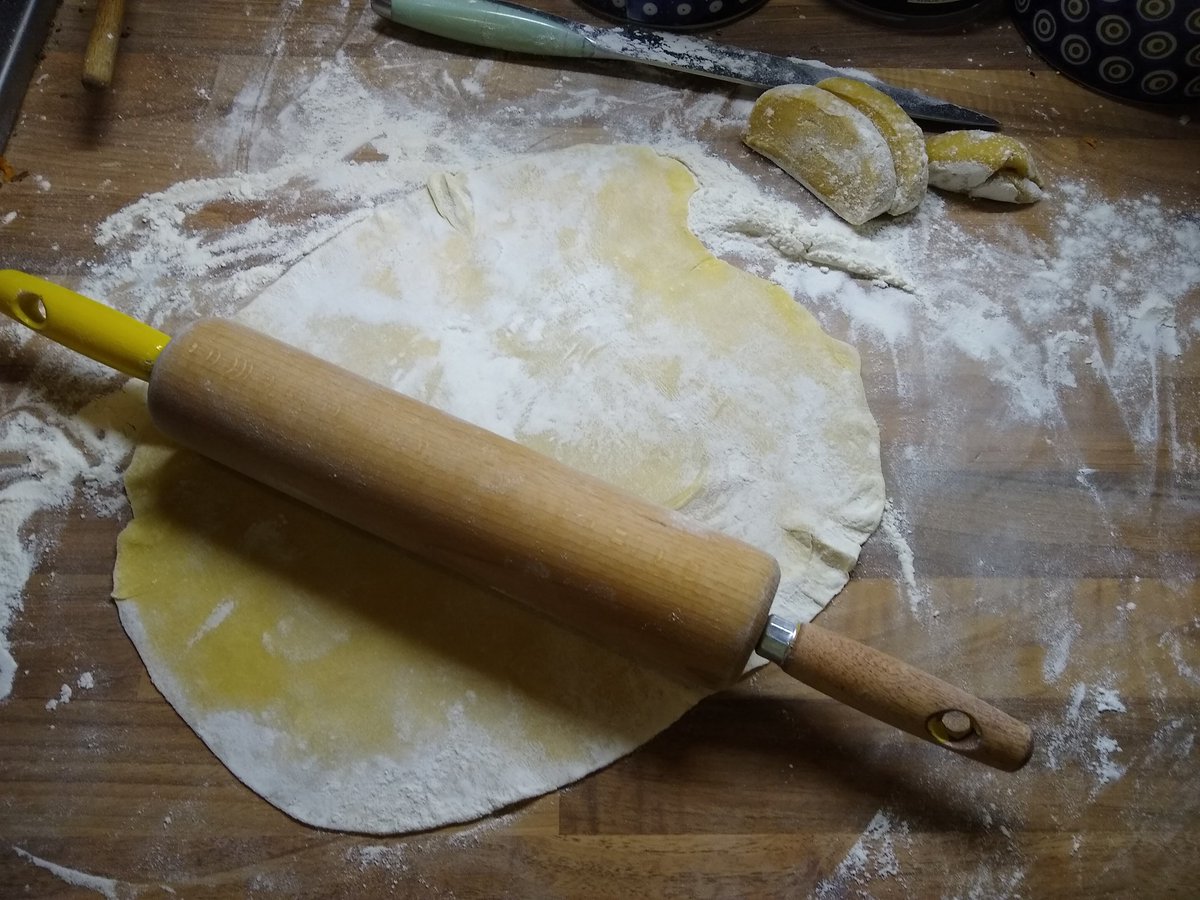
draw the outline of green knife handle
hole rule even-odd
[[[377,12],[394,22],[425,32],[475,45],[516,52],[541,55],[585,58],[595,56],[595,50],[586,39],[571,29],[569,20],[512,4],[490,0],[390,0],[374,0],[373,5]]]

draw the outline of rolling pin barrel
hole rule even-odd
[[[741,542],[692,524],[680,516],[557,463],[518,444],[457,419],[233,322],[201,319],[171,340],[152,367],[148,399],[151,418],[164,433],[186,446],[379,537],[475,579],[680,680],[715,689],[731,684],[741,673],[764,628],[780,574],[775,559]]]

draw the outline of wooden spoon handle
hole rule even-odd
[[[833,698],[904,731],[1001,770],[1014,771],[1026,764],[1032,752],[1032,733],[1028,726],[976,697],[898,659],[853,640],[811,624],[797,626],[793,639],[789,640],[791,630],[772,617],[759,651],[780,664],[789,675]]]
[[[124,15],[124,0],[99,0],[93,25],[86,48],[82,79],[85,86],[95,89],[105,89],[110,85],[115,67],[115,61]]]

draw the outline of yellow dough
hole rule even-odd
[[[828,336],[785,291],[715,259],[685,227],[695,180],[683,165],[644,148],[583,146],[433,179],[428,189],[372,214],[305,258],[238,315],[243,322],[678,509],[682,514],[755,543],[779,557],[784,576],[776,611],[807,621],[838,591],[883,509],[877,428],[868,410],[854,350]],[[699,696],[562,629],[203,459],[166,445],[149,434],[125,477],[134,517],[120,537],[114,581],[122,621],[161,692],[236,776],[291,816],[318,826],[381,834],[466,820],[577,779],[625,754],[677,719]]]
[[[888,210],[897,199],[897,180],[891,152],[883,136],[867,116],[836,95],[812,85],[785,85],[765,91],[754,103],[743,142],[776,163],[846,221],[858,226]]]
[[[1031,203],[1041,199],[1043,185],[1031,152],[1025,144],[1007,135],[975,130],[963,130],[930,135],[925,142],[929,160],[929,185],[943,190],[964,193],[974,197],[1013,203]]]
[[[840,76],[821,81],[816,86],[843,99],[864,114],[875,126],[886,141],[892,157],[897,186],[893,201],[887,212],[895,217],[918,207],[926,192],[928,183],[928,161],[923,132],[903,109],[890,97],[865,82]]]

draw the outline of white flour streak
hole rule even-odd
[[[817,885],[814,893],[817,898],[841,898],[855,894],[868,897],[872,892],[867,887],[873,880],[891,878],[900,874],[900,866],[896,853],[897,840],[905,847],[911,844],[908,825],[897,821],[880,809],[874,815],[860,837],[851,847],[832,875]]]
[[[1173,634],[1164,634],[1160,640],[1159,645],[1165,647],[1180,676],[1195,684],[1200,684],[1200,672],[1189,663],[1184,657],[1182,645],[1177,635]],[[1193,620],[1193,626],[1200,628],[1200,619]]]
[[[1116,740],[1105,734],[1097,734],[1093,744],[1096,755],[1093,770],[1100,785],[1105,785],[1122,777],[1127,770],[1126,766],[1120,764],[1114,760],[1113,755],[1122,751]]]
[[[1081,181],[1060,183],[1045,202],[1019,215],[1031,218],[1048,217],[1046,238],[1030,239],[1023,230],[996,223],[991,241],[984,242],[959,228],[948,201],[931,194],[909,221],[879,223],[866,228],[878,255],[900,261],[912,283],[916,300],[860,284],[872,301],[867,302],[859,291],[824,285],[808,268],[779,267],[775,272],[801,296],[817,296],[843,311],[861,340],[879,346],[918,345],[933,374],[950,373],[960,356],[986,365],[989,379],[1006,389],[1010,414],[1020,419],[1053,421],[1060,415],[1059,400],[1078,388],[1081,372],[1090,365],[1104,380],[1125,417],[1130,435],[1142,446],[1152,446],[1157,438],[1159,403],[1145,403],[1146,387],[1157,401],[1163,361],[1177,358],[1200,332],[1193,323],[1183,326],[1175,321],[1177,304],[1200,287],[1200,223],[1195,216],[1171,213],[1153,196],[1108,203]],[[768,238],[779,242],[783,225]]]
[[[999,870],[992,866],[981,866],[972,876],[969,884],[965,892],[949,895],[955,900],[991,900],[1019,896],[1018,887],[1025,879],[1025,869],[1021,867],[1006,867]]]
[[[1110,688],[1078,682],[1073,686],[1063,714],[1049,722],[1038,733],[1044,736],[1039,749],[1051,771],[1058,771],[1071,764],[1081,767],[1093,777],[1093,783],[1089,794],[1093,799],[1106,786],[1122,777],[1129,767],[1116,758],[1122,752],[1119,743],[1101,726],[1100,717],[1127,712],[1116,691]]]
[[[885,507],[880,526],[881,533],[896,553],[901,572],[901,577],[908,599],[910,609],[915,616],[928,600],[928,596],[925,590],[918,586],[915,568],[915,557],[906,535],[909,530],[908,523],[890,499]]]
[[[124,884],[116,880],[95,875],[69,868],[41,858],[19,847],[11,847],[17,855],[36,866],[45,870],[71,886],[97,893],[111,900],[121,900],[121,898],[134,896],[136,892],[131,885]]]
[[[129,420],[122,410],[122,394],[94,403],[73,417],[63,417],[61,408],[78,408],[78,387],[70,380],[81,371],[96,371],[91,363],[78,364],[67,352],[52,351],[34,371],[30,387],[20,388],[5,398],[9,402],[0,420],[0,702],[10,693],[18,666],[7,644],[8,632],[21,607],[24,588],[38,558],[52,546],[56,533],[45,528],[34,531],[29,525],[35,513],[65,509],[80,499],[99,514],[112,514],[119,506],[119,465],[131,446],[120,424]],[[103,379],[90,388],[104,387]]]
[[[187,646],[190,648],[207,634],[219,626],[231,614],[235,607],[234,601],[227,600],[217,605],[188,641]]]
[[[1048,598],[1051,605],[1050,610],[1046,615],[1046,640],[1042,668],[1043,680],[1048,683],[1056,682],[1065,672],[1070,660],[1070,651],[1073,644],[1082,632],[1082,626],[1071,617],[1069,605],[1061,598]]]

